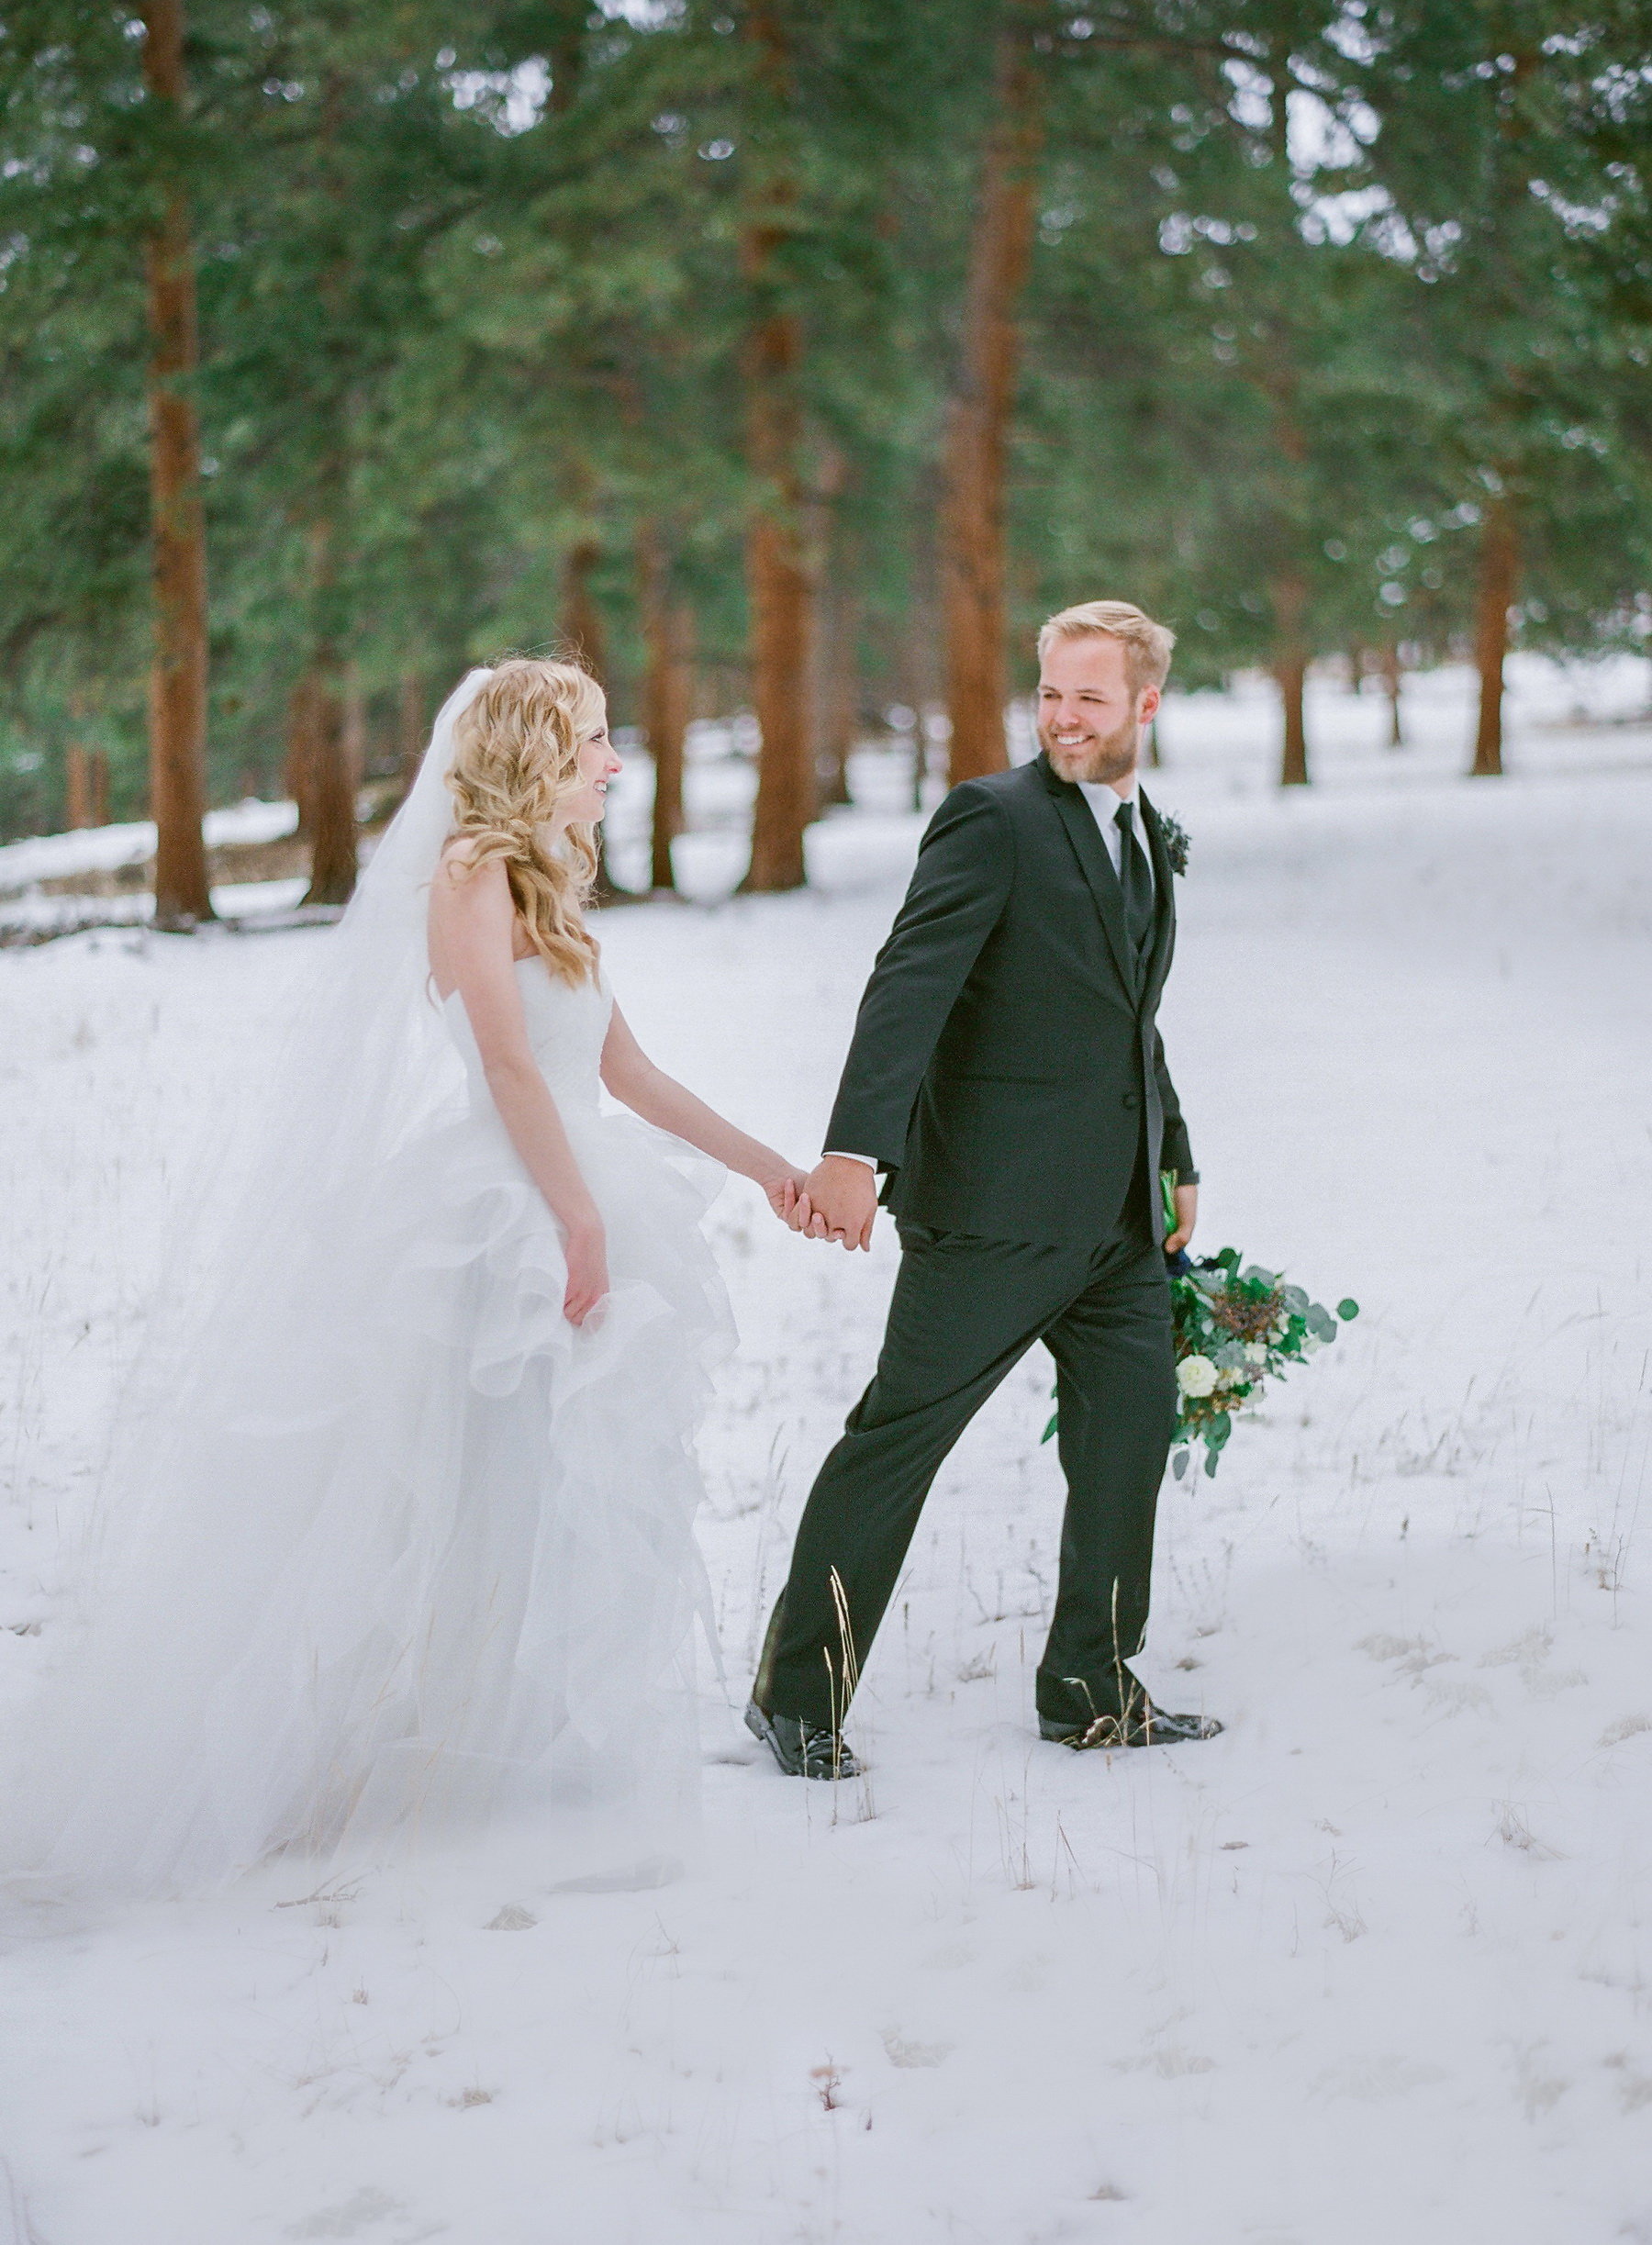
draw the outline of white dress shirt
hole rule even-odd
[[[1145,869],[1150,897],[1155,893],[1152,860],[1141,818],[1139,781],[1133,774],[1127,792],[1122,795],[1110,783],[1077,783],[1094,815],[1116,876],[1122,873],[1122,834],[1116,821],[1121,802],[1128,802],[1133,808],[1132,830]]]
[[[1139,780],[1133,774],[1127,792],[1122,794],[1110,783],[1077,783],[1097,822],[1115,875],[1120,875],[1122,860],[1123,835],[1116,821],[1121,802],[1129,802],[1133,807],[1132,830],[1146,872],[1149,896],[1155,894],[1152,858],[1141,821]],[[858,1160],[876,1170],[878,1165],[874,1157],[837,1149],[827,1149],[824,1156]]]

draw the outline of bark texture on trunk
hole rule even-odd
[[[859,719],[859,604],[856,592],[858,540],[842,518],[842,503],[851,483],[851,464],[841,445],[829,441],[820,452],[816,478],[817,548],[820,558],[812,695],[816,794],[819,805],[847,806],[851,801],[847,768]]]
[[[69,831],[86,829],[95,824],[92,808],[92,768],[90,753],[79,743],[70,743],[65,750],[65,783],[66,823]]]
[[[311,799],[311,746],[307,700],[309,674],[307,668],[293,689],[288,700],[282,782],[297,812],[294,838],[308,842],[313,832]]]
[[[1302,633],[1307,588],[1297,579],[1288,578],[1277,581],[1272,588],[1277,631],[1274,673],[1281,695],[1283,734],[1280,782],[1281,786],[1309,785],[1304,703],[1308,654]]]
[[[358,667],[352,663],[346,667],[342,687],[341,740],[343,760],[354,791],[359,795],[368,765],[369,752],[368,702]]]
[[[342,906],[353,893],[358,869],[357,793],[361,777],[352,750],[345,665],[339,646],[335,578],[339,540],[335,522],[325,513],[311,521],[307,531],[309,653],[290,701],[286,776],[299,812],[298,832],[310,841],[311,883],[303,901],[307,905]],[[347,469],[341,461],[328,480],[330,490],[341,491]]]
[[[646,660],[643,691],[643,726],[655,775],[651,840],[651,887],[660,891],[675,889],[670,844],[684,830],[684,747],[691,698],[692,617],[686,602],[674,593],[664,544],[654,525],[645,522],[639,533],[638,556]]]
[[[155,925],[180,929],[212,917],[202,824],[206,808],[207,625],[204,523],[200,491],[198,428],[191,387],[198,364],[195,266],[188,207],[181,187],[170,184],[145,241],[154,638],[149,710],[151,810],[157,826]],[[143,0],[143,71],[149,96],[171,117],[180,116],[185,101],[183,0]]]
[[[742,244],[742,262],[753,309],[743,353],[746,461],[754,493],[744,542],[753,702],[760,735],[759,771],[750,865],[742,888],[761,892],[794,889],[805,881],[803,835],[816,808],[810,702],[812,602],[806,535],[807,495],[801,464],[802,416],[798,388],[805,344],[800,316],[788,302],[781,263],[797,193],[785,146],[791,97],[789,61],[778,12],[767,0],[756,0],[746,18],[758,88],[767,114],[768,162]]]
[[[762,502],[746,537],[746,569],[752,623],[753,702],[760,733],[759,776],[750,867],[742,886],[750,891],[770,891],[795,888],[805,882],[803,835],[816,810],[809,708],[810,589],[799,524],[788,510],[799,497],[794,483],[776,498]],[[788,317],[765,322],[755,339],[747,440],[752,464],[784,474],[795,452],[798,421],[788,402],[770,385],[795,368],[799,352],[796,320]]]
[[[1006,646],[1004,493],[1007,447],[1020,359],[1018,308],[1031,252],[1035,215],[1040,126],[1039,82],[1031,44],[1030,11],[1021,0],[1005,0],[994,59],[995,114],[986,144],[969,251],[959,380],[948,419],[943,472],[942,586],[947,699],[951,722],[950,775],[954,782],[1004,767],[1008,760],[1003,720],[1009,688]]]
[[[822,593],[816,700],[818,715],[819,747],[817,775],[820,803],[844,806],[852,802],[846,766],[854,745],[860,700],[856,652],[856,617],[853,594],[843,571],[835,571]]]
[[[570,657],[607,689],[606,634],[602,615],[594,597],[591,579],[601,559],[601,545],[593,538],[582,538],[571,547],[564,560],[561,630]]]
[[[586,671],[606,692],[608,688],[606,637],[602,615],[594,597],[591,579],[601,559],[601,546],[595,538],[580,538],[567,552],[564,565],[561,624],[564,657]],[[591,900],[598,908],[612,904],[626,894],[616,886],[609,868],[605,829],[600,821],[596,827],[597,863]]]
[[[305,905],[342,906],[353,892],[357,872],[356,773],[352,767],[343,681],[336,654],[325,646],[316,652],[296,688],[290,710],[289,770],[303,788],[298,799],[307,815],[311,852],[311,877]]]
[[[1509,615],[1516,596],[1519,563],[1518,527],[1513,507],[1505,492],[1489,501],[1483,523],[1477,601],[1475,647],[1480,690],[1472,776],[1502,776],[1502,725],[1503,676],[1509,639]]]
[[[425,683],[421,674],[413,670],[403,671],[397,682],[396,712],[396,739],[398,762],[404,796],[410,789],[428,744],[429,728]]]

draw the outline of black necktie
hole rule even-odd
[[[1138,963],[1144,959],[1152,935],[1154,910],[1149,872],[1134,836],[1132,803],[1122,801],[1114,818],[1121,842],[1119,875],[1124,905],[1126,925]]]

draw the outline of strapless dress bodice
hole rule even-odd
[[[601,1056],[612,1011],[612,992],[599,968],[597,978],[574,985],[553,974],[538,954],[514,962],[529,1039],[541,1074],[558,1104],[596,1110],[599,1101]],[[456,989],[444,1001],[444,1014],[470,1077],[473,1099],[487,1097],[480,1055],[462,997]]]

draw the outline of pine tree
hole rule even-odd
[[[1007,699],[1005,488],[1010,430],[1021,365],[1021,297],[1030,258],[1038,198],[1043,89],[1034,42],[1047,13],[1038,0],[1001,0],[992,44],[991,106],[975,200],[955,388],[949,406],[943,472],[943,576],[951,778],[955,782],[1000,768],[1007,763],[1003,720]]]
[[[206,535],[201,493],[199,433],[194,390],[199,365],[193,233],[180,144],[187,98],[183,0],[142,0],[144,85],[153,108],[157,165],[144,248],[148,327],[155,653],[151,693],[151,805],[156,826],[155,925],[182,929],[212,917],[204,844],[207,655]]]

